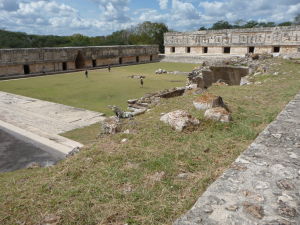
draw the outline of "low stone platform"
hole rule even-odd
[[[232,165],[227,171],[210,186],[187,213],[176,221],[173,225],[283,225],[300,225],[300,92],[286,107],[278,116],[276,120],[269,125],[257,138],[249,147]]]
[[[104,118],[103,114],[96,112],[55,103],[12,94],[4,92],[0,92],[0,128],[10,133],[17,133],[37,142],[41,142],[43,146],[50,146],[65,155],[72,151],[74,149],[82,146],[81,144],[58,135],[59,134],[75,129],[83,127],[102,121]]]
[[[209,62],[212,64],[221,62],[225,60],[230,59],[236,58],[245,57],[245,55],[234,55],[230,54],[208,55],[210,54],[204,55],[200,55],[192,54],[194,55],[180,54],[171,54],[173,55],[167,54],[168,55],[161,54],[160,57],[161,62],[166,62],[185,63],[200,64],[204,62]]]

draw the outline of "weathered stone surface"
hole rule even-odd
[[[227,107],[223,101],[222,97],[214,95],[210,93],[207,92],[202,95],[196,98],[193,102],[194,105],[197,110],[205,110],[216,107],[223,107],[227,108]]]
[[[160,120],[165,123],[168,124],[177,131],[190,130],[192,130],[196,128],[200,123],[200,122],[198,119],[194,118],[188,113],[185,111],[181,110],[177,110],[166,114],[161,117]]]
[[[300,92],[286,107],[278,116],[276,120],[269,125],[256,139],[236,160],[232,167],[227,170],[213,183],[212,183],[189,211],[175,222],[174,225],[271,225],[300,225],[299,205],[300,201],[299,189],[300,185],[300,164],[298,158],[290,157],[299,154],[300,140],[299,132],[300,130]],[[203,208],[210,206],[213,211],[210,213],[206,213]],[[212,199],[218,199],[218,201],[212,201]]]
[[[246,201],[243,205],[244,209],[245,212],[256,218],[261,219],[264,217],[264,212],[263,207],[258,205],[247,202]]]
[[[167,71],[163,69],[159,69],[155,71],[155,74],[162,74],[167,73]]]
[[[101,133],[106,134],[115,134],[121,131],[121,124],[119,118],[115,116],[113,116],[106,118],[101,124]]]
[[[0,79],[3,78],[17,77],[16,75],[23,75],[23,77],[39,74],[43,75],[45,74],[62,72],[79,69],[83,69],[103,66],[153,61],[158,59],[158,54],[159,52],[158,45],[143,45],[138,46],[104,46],[82,47],[45,48],[1,49],[0,52]]]
[[[215,108],[207,109],[205,112],[204,117],[207,119],[209,119],[222,122],[230,122],[232,120],[231,113],[229,112],[225,109],[221,107],[217,107]]]
[[[253,83],[249,80],[249,76],[244,76],[246,77],[242,77],[240,82],[240,86],[247,85],[249,85]]]
[[[254,54],[259,54],[266,53],[271,55],[292,54],[297,54],[300,42],[297,36],[300,30],[300,26],[289,26],[285,27],[271,27],[240,29],[209,30],[190,32],[169,32],[165,34],[164,39],[165,51],[166,55],[176,55],[180,54],[185,55],[199,55],[203,56],[208,55],[244,55],[249,53],[250,49],[252,50]],[[253,55],[253,59],[256,59],[257,55]]]

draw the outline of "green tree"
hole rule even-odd
[[[232,25],[227,21],[221,20],[217,22],[213,24],[214,25],[210,28],[213,30],[227,29],[231,29],[232,27]]]
[[[292,22],[286,21],[288,22],[283,22],[278,24],[278,26],[291,26],[292,24]]]
[[[298,25],[300,25],[300,13],[295,16],[293,24]]]
[[[131,29],[130,42],[132,44],[158,44],[160,52],[164,52],[164,33],[169,31],[168,27],[163,23],[154,23],[147,21],[145,23],[139,24]]]
[[[199,31],[203,30],[207,30],[207,28],[203,26],[202,26],[197,30]]]

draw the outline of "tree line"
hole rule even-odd
[[[159,45],[160,52],[164,52],[164,32],[172,31],[163,23],[154,23],[147,21],[130,28],[114,32],[112,34],[105,36],[99,36],[91,37],[80,34],[74,34],[70,36],[40,35],[33,35],[22,32],[14,32],[0,29],[0,48],[30,48],[53,47],[89,46],[125,45],[132,45],[155,44]],[[295,25],[300,25],[300,14],[294,18],[292,22],[289,21],[277,24],[273,22],[260,22],[252,20],[248,21],[239,20],[232,24],[227,21],[222,20],[215,23],[210,28],[200,27],[199,30],[222,29],[247,28],[260,27],[286,26]]]
[[[70,36],[41,35],[33,35],[22,32],[14,32],[0,29],[0,48],[30,48],[53,47],[87,46],[96,46],[119,45],[133,45],[154,44],[158,44],[162,52],[163,50],[163,34],[169,31],[168,27],[162,23],[154,23],[147,21],[131,28],[118,31],[112,33],[111,35],[91,37],[80,34],[74,34]]]
[[[211,27],[207,28],[203,26],[199,28],[199,32],[201,30],[211,30],[230,29],[248,28],[265,27],[285,26],[300,25],[300,14],[298,14],[294,19],[293,21],[288,21],[279,23],[271,22],[259,22],[254,20],[246,21],[239,19],[241,20],[238,20],[232,24],[227,21],[223,20],[221,20],[213,24]]]

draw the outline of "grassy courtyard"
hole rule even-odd
[[[196,111],[192,105],[192,101],[196,96],[191,94],[171,99],[162,100],[161,104],[145,114],[124,122],[123,130],[130,129],[130,134],[120,133],[116,135],[99,136],[99,124],[67,133],[66,136],[85,143],[86,147],[78,154],[59,163],[55,167],[30,169],[0,174],[0,224],[24,224],[29,225],[50,223],[49,224],[73,225],[78,224],[101,225],[141,225],[171,224],[177,218],[189,209],[203,192],[237,157],[276,116],[300,89],[300,65],[292,62],[276,60],[276,65],[270,69],[279,72],[278,77],[267,73],[256,78],[261,84],[245,86],[214,86],[209,88],[209,92],[222,96],[233,113],[233,122],[229,124],[207,121],[203,119],[203,112]],[[171,111],[183,108],[202,121],[198,131],[179,133],[159,121],[161,113]],[[126,76],[135,71],[125,72],[125,68],[119,68],[119,74]],[[80,82],[85,82],[81,74],[75,75]],[[153,68],[149,68],[149,73],[159,66],[152,64]],[[125,138],[129,139],[124,144],[120,141]],[[184,178],[177,176],[183,173],[187,174]],[[3,82],[1,88],[2,89],[8,83]],[[9,89],[17,91],[17,86]],[[65,76],[57,76],[59,80]],[[22,80],[18,82],[27,82],[27,80]],[[79,90],[73,87],[72,91]]]
[[[24,79],[4,81],[0,81],[0,91],[4,91],[26,96],[54,102],[101,112],[108,114],[112,114],[111,110],[106,106],[111,105],[117,105],[123,107],[127,107],[126,101],[129,99],[140,97],[147,93],[173,87],[185,85],[186,76],[182,75],[174,75],[170,74],[158,75],[154,74],[155,70],[161,68],[170,71],[183,71],[187,72],[192,70],[196,66],[193,64],[159,63],[153,63],[151,64],[145,64],[130,66],[112,68],[111,73],[104,69],[89,71],[89,78],[86,79],[83,72],[47,76]],[[140,87],[140,80],[129,78],[130,75],[145,75],[144,84],[143,88]]]

